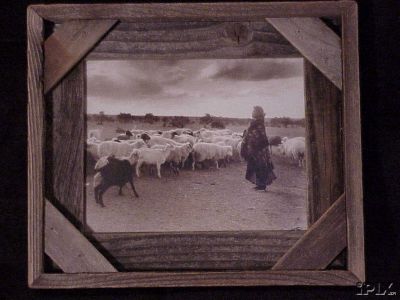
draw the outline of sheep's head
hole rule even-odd
[[[136,149],[134,149],[131,153],[129,157],[129,161],[131,165],[132,165],[136,164],[139,158],[140,150]]]
[[[141,139],[145,140],[143,141],[147,143],[151,138],[150,137],[147,133],[144,133],[140,135]]]
[[[170,150],[174,149],[174,146],[170,144],[169,144],[165,145],[164,151],[165,150]]]
[[[233,147],[232,146],[228,146],[228,150],[227,155],[229,156],[233,156]]]
[[[94,169],[95,171],[99,171],[109,163],[109,157],[101,157],[96,163]]]
[[[278,147],[278,152],[282,154],[283,155],[285,155],[285,148],[283,144],[280,144]]]

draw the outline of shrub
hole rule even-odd
[[[127,131],[119,127],[116,127],[118,128],[114,131],[117,133],[125,134],[126,132]]]
[[[173,127],[183,128],[184,127],[188,124],[190,123],[190,118],[182,116],[174,116],[170,121],[170,125]]]
[[[144,122],[152,124],[152,123],[157,122],[158,122],[160,118],[158,116],[154,116],[152,113],[149,113],[145,114],[144,118]]]
[[[120,113],[117,117],[117,119],[118,121],[123,123],[130,122],[132,119],[132,115],[129,113]]]
[[[214,118],[209,114],[208,113],[204,115],[206,116],[201,117],[200,120],[200,124],[208,124],[212,122]]]
[[[225,125],[222,120],[215,120],[211,122],[211,127],[213,128],[224,129],[225,127]]]

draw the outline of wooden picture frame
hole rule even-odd
[[[363,224],[360,103],[358,64],[358,33],[357,4],[353,1],[292,2],[167,4],[80,4],[34,5],[27,8],[28,54],[28,284],[32,288],[169,287],[193,286],[325,285],[354,285],[365,280]],[[95,234],[85,230],[84,179],[85,104],[86,90],[85,58],[162,58],[166,57],[199,58],[234,58],[274,56],[304,56],[308,148],[307,170],[309,181],[309,227],[308,231],[207,232]],[[275,32],[252,44],[251,23],[267,21]],[[172,41],[159,48],[160,35],[175,37],[175,26],[187,26],[180,45]],[[120,38],[118,51],[110,35],[118,25]],[[141,36],[131,35],[136,25],[152,29],[141,31]],[[46,30],[48,21],[58,25],[54,32]],[[48,267],[48,260],[60,269],[56,272]],[[200,22],[204,25],[201,30],[193,30]],[[212,39],[216,33],[216,27],[222,36]],[[329,18],[339,21],[332,25]],[[204,39],[196,41],[201,34]]]

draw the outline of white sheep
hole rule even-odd
[[[236,151],[239,155],[239,161],[243,161],[244,159],[241,155],[241,148],[243,141],[241,141],[237,144]]]
[[[174,146],[170,145],[165,145],[163,149],[157,149],[145,148],[137,149],[133,150],[132,154],[137,156],[136,173],[137,177],[140,177],[140,168],[143,163],[145,163],[149,165],[156,165],[157,169],[157,174],[160,179],[161,177],[161,171],[160,173],[161,166],[166,160],[170,153],[174,148]]]
[[[177,128],[172,131],[176,132],[179,135],[185,134],[192,133],[192,130],[188,128]]]
[[[104,156],[99,158],[94,167],[94,169],[97,173],[99,171],[109,163],[109,157],[111,156]],[[128,160],[132,166],[137,162],[138,158],[138,153],[132,150],[132,152],[127,156],[123,156],[118,159],[122,160]],[[111,157],[113,157],[112,154]]]
[[[105,156],[113,155],[116,157],[125,157],[130,155],[132,151],[132,150],[147,147],[143,140],[136,140],[135,142],[129,143],[125,142],[105,141],[98,145],[98,153],[97,157],[99,158]]]
[[[177,131],[176,133],[175,130],[171,130],[167,131],[164,131],[161,135],[161,137],[171,139],[176,135],[177,135]]]
[[[94,129],[88,130],[88,138],[92,138],[93,137],[99,140],[103,140],[103,129],[97,128],[99,129]]]
[[[280,149],[283,154],[290,157],[297,162],[298,162],[300,168],[304,166],[305,152],[305,138],[303,137],[296,137],[291,139],[285,138],[282,139],[282,144],[280,145]]]
[[[182,168],[183,167],[185,162],[187,159],[192,150],[192,147],[189,142],[184,144],[174,146],[166,160],[166,162],[169,162],[172,169],[176,174],[179,173],[178,166],[180,163]],[[165,146],[161,145],[155,145],[150,148],[153,149],[164,149]]]
[[[92,143],[98,144],[102,142],[103,141],[93,136],[88,138],[87,139],[87,143],[90,144],[94,144]]]
[[[207,160],[213,160],[215,164],[217,169],[219,168],[218,161],[220,159],[224,159],[228,156],[232,156],[232,146],[226,146],[210,143],[205,143],[199,142],[201,143],[196,143],[193,147],[193,158],[192,169],[195,170],[195,166],[196,162],[201,162]]]
[[[180,143],[189,143],[193,146],[195,144],[196,140],[196,138],[190,135],[186,134],[182,134],[173,137],[173,140]]]
[[[179,143],[171,139],[160,136],[146,136],[150,138],[146,142],[149,147],[151,147],[155,145],[165,145],[170,144],[168,145],[179,146],[183,144],[181,143]]]
[[[212,138],[204,140],[206,142],[213,143],[221,145],[231,146],[233,150],[233,154],[232,156],[234,160],[239,161],[240,159],[240,151],[238,151],[237,146],[242,139],[230,136],[216,136]]]

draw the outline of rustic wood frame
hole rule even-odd
[[[324,1],[316,2],[226,3],[188,4],[143,4],[33,5],[27,9],[28,39],[28,272],[28,284],[33,288],[153,287],[170,286],[244,286],[267,285],[352,285],[365,279],[363,225],[361,149],[358,59],[358,37],[357,4],[352,1]],[[298,233],[288,232],[284,238],[291,240],[288,251],[275,263],[271,270],[260,269],[220,270],[179,270],[120,272],[96,249],[102,238],[108,241],[127,238],[124,234],[116,236],[111,234],[98,237],[94,233],[86,237],[76,228],[82,228],[80,221],[85,207],[67,204],[75,201],[74,195],[62,193],[63,186],[52,194],[65,200],[60,202],[45,198],[47,188],[45,172],[46,128],[45,118],[47,106],[44,96],[62,100],[71,91],[79,102],[85,95],[85,89],[81,82],[85,64],[79,63],[118,20],[134,22],[177,21],[224,21],[241,22],[251,20],[267,20],[299,50],[309,60],[304,64],[307,70],[306,83],[312,86],[305,92],[310,101],[309,113],[319,109],[314,88],[330,93],[332,99],[338,99],[338,89],[343,91],[342,126],[335,126],[337,119],[331,120],[325,140],[331,141],[328,147],[338,147],[334,141],[340,141],[338,130],[343,132],[344,157],[335,157],[334,162],[343,159],[344,183],[334,178],[327,183],[336,185],[313,190],[314,177],[311,181],[311,193],[322,198],[315,207],[310,207],[310,227],[301,238]],[[282,241],[282,232],[214,233],[177,233],[171,238],[177,240],[188,239],[192,242],[199,238],[208,245],[219,245],[221,240],[238,241],[254,246],[259,241],[264,248],[271,241]],[[301,42],[308,34],[321,25],[320,17],[336,17],[342,19],[342,39],[336,39],[324,28],[317,49]],[[324,270],[345,247],[347,251],[347,270]],[[44,40],[44,20],[63,23],[62,29]],[[46,272],[44,268],[44,252],[63,270],[63,274]],[[308,122],[307,129],[311,135],[321,136],[313,122]],[[83,159],[83,148],[73,145],[75,151],[73,159]],[[309,170],[327,168],[314,163],[307,162]],[[309,146],[309,155],[320,155],[321,150]],[[139,236],[140,242],[149,243],[153,235]],[[59,172],[69,161],[60,163],[52,172]],[[329,116],[328,111],[336,108],[330,107],[318,117]],[[290,34],[294,26],[297,31],[297,37]],[[240,30],[233,29],[240,40]],[[67,101],[54,101],[58,105]],[[57,120],[53,120],[53,125],[57,128]],[[327,52],[329,57],[320,57]],[[337,61],[342,70],[337,70]],[[67,208],[74,207],[76,211]]]

